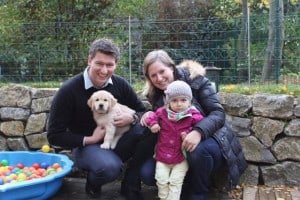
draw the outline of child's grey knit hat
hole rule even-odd
[[[177,97],[182,96],[186,97],[190,100],[192,100],[192,91],[190,87],[186,82],[178,80],[174,81],[167,86],[166,91],[165,89],[166,99],[167,103],[169,103],[171,99]]]

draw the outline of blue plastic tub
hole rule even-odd
[[[36,162],[59,163],[63,170],[59,172],[49,175],[45,177],[21,182],[4,184],[5,185],[0,185],[0,200],[42,200],[47,199],[54,195],[58,191],[61,186],[63,182],[63,178],[72,170],[73,162],[66,156],[61,154],[47,153],[40,152],[20,151],[6,151],[4,152],[0,152],[0,161],[4,159],[8,160],[10,165],[14,166],[19,163],[21,163],[25,166],[30,166]]]

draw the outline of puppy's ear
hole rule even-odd
[[[91,109],[93,106],[93,102],[92,97],[90,97],[87,102],[88,105]]]
[[[111,107],[115,106],[117,102],[117,99],[112,96],[111,99]]]

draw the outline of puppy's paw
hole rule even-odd
[[[111,149],[115,149],[115,148],[117,144],[117,142],[112,142],[111,147]]]
[[[100,145],[101,148],[106,149],[110,149],[110,144],[108,143],[104,143]]]

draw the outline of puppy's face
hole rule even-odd
[[[89,98],[88,102],[88,106],[95,112],[102,114],[108,113],[113,106],[117,103],[117,101],[113,96],[112,94],[106,91],[97,91]]]

